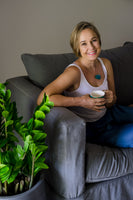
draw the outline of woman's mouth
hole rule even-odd
[[[96,51],[91,51],[93,52],[88,53],[88,55],[95,55],[96,53]]]

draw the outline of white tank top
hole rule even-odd
[[[105,76],[103,83],[100,86],[96,87],[92,86],[86,79],[84,75],[84,74],[81,69],[77,64],[73,63],[67,66],[67,68],[71,66],[73,66],[77,67],[80,71],[81,75],[79,87],[75,90],[71,92],[65,91],[64,92],[65,96],[68,96],[75,97],[84,95],[89,94],[94,90],[108,90],[107,73],[106,68],[101,58],[98,58],[102,66],[103,71]],[[84,119],[85,119],[86,122],[91,122],[99,120],[102,116],[103,117],[106,112],[106,108],[101,110],[100,112],[99,112],[89,109],[83,107],[79,107],[75,106],[70,108],[71,110]]]

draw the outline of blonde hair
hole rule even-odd
[[[73,50],[73,51],[77,57],[80,57],[81,56],[79,46],[79,39],[81,31],[85,29],[89,29],[88,28],[94,31],[96,34],[98,38],[100,46],[101,46],[101,38],[99,32],[95,26],[91,23],[83,21],[83,22],[78,23],[73,30],[71,34],[70,40],[70,44]]]

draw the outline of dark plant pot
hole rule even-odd
[[[42,179],[38,181],[37,184],[36,184],[29,190],[23,193],[11,196],[0,196],[0,200],[45,200],[46,198],[45,193],[45,189],[44,180]]]

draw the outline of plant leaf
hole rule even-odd
[[[34,122],[35,123],[34,126],[35,129],[40,128],[44,125],[44,122],[41,121],[37,119],[35,119]]]
[[[11,96],[11,92],[8,88],[8,90],[6,90],[6,100],[9,100]]]
[[[17,145],[16,153],[17,153],[19,158],[22,159],[23,159],[24,154],[25,152],[22,147],[21,145]]]
[[[45,115],[43,111],[39,110],[38,109],[35,113],[35,118],[38,119],[39,119],[43,120],[45,117]]]
[[[10,120],[5,122],[5,127],[9,127],[8,126],[13,124],[13,120]]]
[[[45,133],[38,133],[37,135],[36,133],[33,137],[33,138],[35,141],[40,140],[44,140],[47,136],[47,134]]]
[[[50,108],[46,105],[42,105],[39,109],[41,111],[42,111],[47,114],[48,113],[50,112]]]

